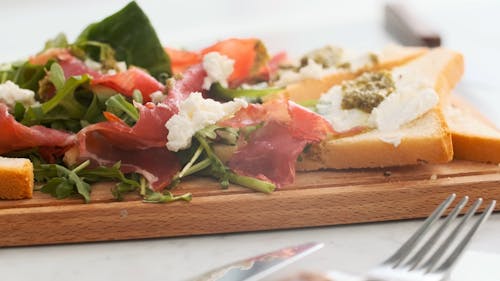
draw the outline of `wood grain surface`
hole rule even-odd
[[[110,192],[110,184],[100,184],[93,187],[92,203],[84,205],[80,199],[57,200],[36,191],[32,200],[0,201],[0,247],[13,246],[103,241],[194,235],[295,228],[418,218],[425,217],[452,192],[460,196],[468,195],[473,199],[481,197],[487,201],[500,198],[500,166],[462,161],[456,161],[444,165],[424,165],[396,168],[312,172],[298,174],[295,183],[268,195],[235,186],[223,191],[213,179],[193,178],[182,183],[173,193],[179,194],[189,192],[193,193],[193,200],[189,202],[177,202],[166,204],[155,204],[143,203],[137,195],[130,194],[121,202],[114,202]]]

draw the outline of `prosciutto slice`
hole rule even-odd
[[[201,90],[203,81],[206,73],[200,65],[191,68],[183,75],[183,79],[176,81],[175,85],[171,88],[165,101],[156,105],[149,103],[143,105],[135,103],[140,112],[139,118],[135,125],[131,127],[124,123],[119,118],[115,118],[108,113],[108,121],[91,125],[78,132],[78,161],[92,160],[93,164],[109,166],[121,160],[121,168],[123,172],[136,172],[142,174],[148,181],[153,190],[160,191],[170,183],[173,177],[181,168],[180,163],[175,154],[166,148],[168,131],[164,125],[178,110],[178,104],[192,92]]]
[[[285,124],[272,120],[254,133],[246,144],[238,148],[231,158],[228,166],[234,171],[239,174],[255,177],[273,182],[279,186],[293,183],[295,176],[295,163],[299,155],[303,150],[308,141],[304,139],[294,137],[290,132],[290,128]]]
[[[138,90],[141,92],[144,102],[148,102],[151,101],[151,94],[158,91],[163,92],[165,88],[164,85],[159,82],[153,77],[143,70],[136,67],[132,67],[127,70],[113,75],[101,75],[92,81],[92,85],[100,85],[114,90],[126,96],[132,97],[134,90]]]
[[[68,49],[62,48],[53,48],[47,50],[42,53],[35,56],[29,59],[30,63],[37,65],[42,65],[46,64],[49,60],[54,59],[58,62],[63,70],[66,79],[72,76],[88,74],[95,79],[103,75],[90,68],[82,61],[78,59],[71,54]]]
[[[184,73],[189,67],[202,63],[203,56],[211,52],[217,52],[228,57],[234,61],[234,70],[228,79],[229,84],[235,87],[240,85],[245,82],[257,80],[258,81],[266,80],[268,72],[267,67],[267,52],[263,44],[259,39],[253,38],[230,38],[218,42],[199,51],[190,52],[190,51],[179,50],[167,47],[165,50],[169,55],[174,73]]]
[[[120,160],[122,164],[121,168],[123,172],[136,172],[142,174],[148,181],[153,189],[159,191],[169,184],[172,178],[180,169],[180,164],[175,154],[165,148],[168,132],[164,125],[173,114],[174,110],[167,105],[163,104],[155,105],[149,102],[145,105],[136,104],[140,111],[140,117],[136,124],[132,127],[120,121],[110,121],[94,124],[85,128],[78,133],[78,162],[84,161],[88,159],[92,160],[94,164],[108,166]]]
[[[70,77],[80,75],[87,74],[92,77],[95,78],[101,77],[103,75],[98,72],[89,68],[85,63],[71,55],[68,55],[61,58],[59,58],[59,63],[61,67],[62,68],[66,79]]]
[[[203,81],[207,74],[201,63],[192,66],[185,71],[182,75],[182,79],[175,82],[172,88],[169,90],[167,99],[168,100],[164,101],[173,107],[178,108],[180,102],[188,97],[191,93],[196,92],[203,92]]]
[[[0,103],[0,154],[36,147],[45,148],[52,148],[51,150],[55,152],[58,148],[63,148],[72,145],[75,141],[75,135],[54,129],[47,128],[43,126],[37,126],[27,127],[16,121],[12,115],[8,111],[8,107],[4,104]]]
[[[266,179],[280,186],[292,183],[295,177],[295,162],[307,144],[318,142],[326,138],[328,134],[335,134],[330,124],[320,116],[313,112],[292,102],[284,100],[275,100],[264,104],[260,110],[252,109],[253,115],[248,114],[248,109],[229,120],[223,121],[227,124],[237,124],[238,120],[245,124],[249,124],[253,121],[256,125],[266,119],[263,126],[250,135],[247,141],[240,143],[229,161],[229,167],[238,174]],[[240,118],[244,116],[253,118]]]
[[[220,121],[219,125],[226,127],[241,128],[249,126],[254,126],[260,124],[266,120],[267,112],[266,108],[259,104],[250,104],[245,108],[241,108],[232,118]]]

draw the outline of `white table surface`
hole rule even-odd
[[[333,268],[353,272],[363,272],[384,258],[412,233],[422,221],[417,220],[291,230],[132,241],[49,246],[25,247],[0,249],[0,280],[183,280],[225,263],[285,246],[311,241],[321,241],[327,245],[322,250],[296,263],[268,280],[302,269],[326,271]],[[252,36],[262,38],[272,53],[285,49],[292,55],[329,43],[365,50],[380,48],[392,40],[381,26],[383,1],[299,1],[271,0],[237,1],[216,1],[138,1],[153,23],[162,42],[172,46],[197,48],[230,36]],[[500,2],[496,1],[414,1],[415,8],[428,22],[439,28],[444,38],[444,45],[464,53],[466,60],[466,74],[460,86],[462,94],[479,107],[483,113],[500,127],[500,92],[498,68],[500,61],[500,16]],[[98,20],[123,6],[127,1],[122,0],[108,1],[87,0],[83,2],[57,0],[35,1],[0,0],[0,61],[8,61],[26,57],[40,50],[45,40],[63,31],[72,39],[90,22]],[[470,246],[473,250],[500,254],[500,214],[494,214]],[[500,276],[493,277],[500,281]]]

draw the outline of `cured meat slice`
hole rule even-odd
[[[267,52],[263,44],[259,39],[253,38],[230,38],[218,42],[206,48],[199,51],[189,51],[174,49],[166,46],[165,50],[171,59],[171,63],[174,73],[184,73],[190,66],[202,63],[203,55],[213,52],[217,52],[235,61],[233,73],[228,79],[229,84],[234,87],[238,86],[245,82],[252,82],[252,80],[267,80],[268,73],[267,64],[268,59]]]
[[[66,132],[41,126],[36,126],[28,127],[16,121],[12,115],[8,111],[8,107],[4,104],[0,103],[0,154],[37,147],[56,148],[63,148],[73,144],[75,141],[74,135]]]
[[[280,186],[293,183],[295,176],[295,163],[297,158],[304,148],[308,141],[304,139],[294,137],[290,132],[290,128],[285,124],[275,121],[270,121],[252,135],[247,143],[237,149],[229,161],[229,167],[237,173],[270,181]]]
[[[196,64],[187,69],[185,73],[182,74],[182,79],[175,81],[173,87],[169,89],[167,100],[164,102],[174,107],[178,108],[180,102],[188,97],[191,93],[196,92],[203,92],[203,81],[207,74],[202,65],[203,64]]]
[[[154,105],[150,102],[145,105],[136,104],[140,111],[140,117],[136,124],[131,127],[121,121],[110,121],[94,124],[85,128],[78,133],[78,162],[90,159],[94,164],[110,166],[121,160],[123,172],[136,172],[142,174],[149,182],[152,188],[158,191],[163,189],[171,182],[173,175],[181,169],[180,164],[175,154],[166,148],[166,144],[168,132],[164,125],[173,114],[174,110],[165,104]]]
[[[267,179],[279,186],[285,185],[293,182],[295,175],[295,164],[298,157],[307,144],[319,142],[324,139],[330,134],[335,134],[330,124],[319,115],[305,108],[287,100],[273,100],[262,105],[260,109],[244,109],[234,117],[222,123],[235,127],[241,127],[247,124],[257,124],[264,121],[263,126],[253,132],[246,141],[241,141],[236,150],[229,161],[229,167],[239,174]]]
[[[132,97],[134,90],[138,90],[141,92],[144,102],[148,102],[151,101],[151,94],[158,91],[163,92],[165,88],[165,86],[159,82],[153,77],[143,70],[136,67],[130,67],[128,70],[111,75],[103,75],[92,80],[92,85],[100,85],[114,90],[128,97]]]

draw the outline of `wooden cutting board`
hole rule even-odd
[[[189,192],[193,194],[192,202],[177,202],[166,204],[155,204],[143,203],[137,195],[130,194],[123,202],[113,202],[109,184],[96,185],[92,193],[92,203],[84,205],[80,199],[57,200],[36,191],[32,200],[0,201],[0,247],[12,246],[134,239],[281,229],[406,219],[426,217],[439,203],[452,193],[462,196],[468,195],[473,199],[481,197],[487,200],[500,199],[500,166],[462,161],[456,161],[443,165],[424,165],[396,168],[312,172],[298,174],[294,184],[268,195],[254,192],[234,185],[222,191],[214,180],[197,177],[184,182],[173,192],[178,194]]]

